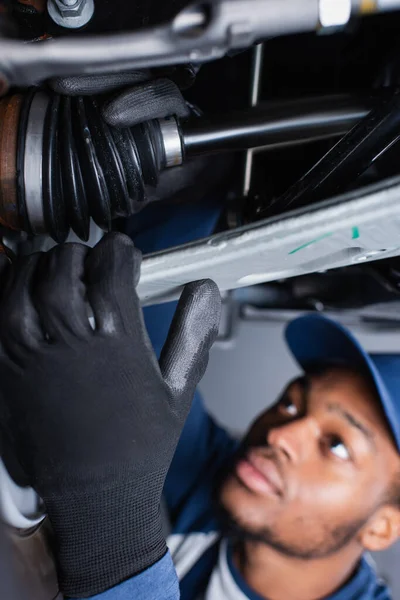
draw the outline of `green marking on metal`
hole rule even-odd
[[[360,236],[359,228],[357,227],[353,227],[352,230],[352,239],[358,239]]]
[[[289,252],[289,256],[296,253],[308,247],[313,244],[314,244],[333,235],[333,232],[329,232],[314,239],[308,242]]]

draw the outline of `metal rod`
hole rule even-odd
[[[255,148],[268,148],[325,138],[345,134],[376,105],[374,98],[359,98],[352,96],[336,95],[319,98],[303,99],[266,105],[244,111],[207,117],[182,124],[182,133],[186,156],[190,156]]]
[[[348,185],[353,182],[400,139],[400,92],[395,92],[391,98],[385,98],[345,136],[309,171],[280,197],[275,200],[259,214],[260,218],[264,218],[302,207],[333,196],[345,190]]]
[[[263,61],[264,45],[259,43],[254,49],[251,84],[251,91],[250,106],[253,107],[257,106],[260,97],[261,79]],[[247,150],[245,158],[243,192],[243,196],[247,196],[250,190],[252,177],[253,165],[254,149],[251,148]]]

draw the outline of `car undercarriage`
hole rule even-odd
[[[7,0],[0,3],[0,222],[1,250],[11,258],[74,240],[94,245],[106,231],[140,232],[144,227],[161,222],[171,206],[178,213],[194,205],[199,222],[210,203],[218,216],[211,230],[190,242],[171,241],[163,251],[145,253],[138,291],[143,305],[176,299],[186,282],[212,277],[222,291],[228,313],[233,304],[245,305],[246,315],[258,319],[263,311],[350,311],[361,319],[385,327],[400,326],[400,48],[399,44],[400,0],[210,0],[193,4],[183,0],[134,0]],[[10,498],[26,484],[13,458],[4,454],[0,467],[2,517],[14,530],[29,584],[39,600],[52,597],[57,582],[41,529],[32,536],[18,534],[26,525],[23,515],[15,512]],[[145,101],[156,91],[168,99],[167,108]],[[22,501],[30,513],[37,498],[29,488]],[[41,564],[35,575],[35,554]]]
[[[19,253],[76,238],[86,241],[106,230],[124,229],[124,222],[169,203],[200,203],[212,196],[220,206],[221,217],[212,236],[144,258],[140,291],[144,304],[176,297],[183,283],[206,276],[214,278],[223,291],[262,283],[268,307],[313,308],[317,306],[354,307],[396,300],[398,287],[398,174],[397,159],[399,115],[397,38],[398,2],[230,0],[192,4],[181,2],[164,3],[50,0],[16,0],[3,3],[0,52],[1,93],[0,108],[0,219],[5,251]],[[126,108],[140,114],[140,123],[125,128],[104,121],[102,106],[116,91],[145,80],[173,81],[183,94],[185,105],[172,102],[168,118],[160,118],[141,103]],[[349,278],[367,293],[345,294]],[[307,292],[296,291],[307,276]],[[281,294],[268,294],[271,286]]]

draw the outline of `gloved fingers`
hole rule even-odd
[[[74,76],[50,79],[49,83],[50,87],[58,94],[69,96],[85,96],[101,94],[111,92],[128,86],[132,86],[148,80],[151,75],[149,70],[140,70],[123,73],[99,74]]]
[[[0,339],[4,349],[10,356],[18,360],[29,350],[36,350],[44,343],[44,334],[40,324],[40,320],[32,299],[32,292],[38,264],[41,254],[37,253],[29,256],[18,257],[8,269],[8,275],[2,298],[0,309]]]
[[[210,279],[194,282],[186,285],[183,291],[172,322],[167,339],[160,356],[160,368],[165,382],[169,388],[171,401],[175,410],[181,411],[184,419],[187,414],[195,389],[205,372],[208,362],[209,352],[218,334],[221,312],[221,298],[218,286]],[[187,398],[188,406],[180,406],[181,398]]]
[[[103,237],[101,241],[89,252],[86,263],[86,275],[88,299],[93,311],[97,331],[107,335],[123,334],[138,335],[145,330],[142,321],[142,313],[136,290],[140,275],[141,253],[134,245],[129,237],[120,233],[110,233]]]
[[[127,90],[105,104],[102,110],[103,116],[105,120],[109,125],[119,127],[130,127],[149,120],[163,118],[170,116],[175,115],[181,118],[186,117],[191,113],[177,85],[169,79],[157,79],[142,84]]]
[[[52,342],[63,340],[73,337],[81,339],[94,335],[88,319],[88,306],[86,300],[86,288],[84,280],[85,274],[85,261],[88,249],[84,244],[63,244],[55,247],[46,254],[42,255],[39,266],[37,282],[34,289],[33,300],[40,318],[43,328]]]

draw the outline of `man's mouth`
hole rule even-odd
[[[240,459],[236,466],[235,472],[239,480],[250,490],[259,494],[267,496],[282,496],[284,489],[284,483],[278,469],[273,460],[262,455],[257,450],[253,449],[248,452],[244,458]]]

